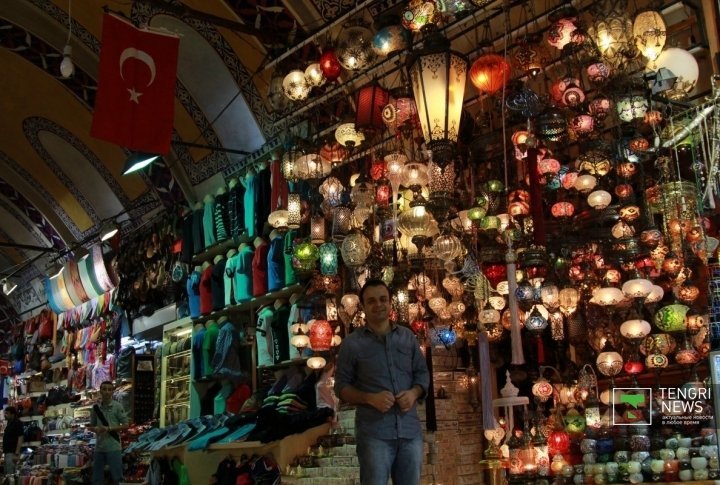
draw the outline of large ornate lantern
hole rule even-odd
[[[467,73],[467,60],[463,55],[450,49],[449,41],[437,32],[433,32],[426,38],[424,48],[410,59],[409,69],[412,85],[424,138],[428,146],[433,152],[433,160],[444,165],[449,161],[453,152],[453,145],[457,142]]]

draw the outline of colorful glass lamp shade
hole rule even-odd
[[[332,344],[333,332],[332,327],[328,321],[323,319],[317,319],[307,323],[309,323],[309,335],[310,345],[313,351],[316,352],[329,351]]]
[[[338,255],[337,246],[333,243],[324,243],[319,248],[320,270],[322,275],[333,275],[337,274],[338,268]]]
[[[472,65],[470,72],[470,79],[474,86],[482,93],[492,95],[498,92],[509,80],[511,76],[511,67],[508,61],[502,56],[495,54],[484,54],[477,58]]]
[[[379,130],[383,128],[383,110],[390,98],[389,93],[377,84],[373,84],[362,88],[357,92],[356,99],[355,130]]]

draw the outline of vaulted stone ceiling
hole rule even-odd
[[[273,113],[266,98],[273,69],[265,69],[268,63],[319,30],[321,34],[277,66],[281,69],[317,58],[321,45],[338,38],[342,23],[325,33],[324,27],[352,12],[372,22],[388,11],[398,12],[406,0],[8,0],[0,2],[0,64],[5,69],[0,79],[0,257],[0,278],[11,274],[22,285],[12,296],[16,309],[27,309],[45,302],[38,280],[48,262],[81,243],[96,241],[100,226],[105,220],[120,220],[124,232],[131,232],[163,212],[174,212],[179,204],[192,203],[247,163],[240,152],[255,153],[261,148],[281,144],[283,133],[310,117],[329,126],[348,113],[353,90],[377,77],[384,77],[386,87],[399,84],[401,56],[386,60],[370,75],[359,73],[340,78],[347,83],[325,86],[313,101]],[[164,28],[181,36],[176,91],[172,153],[143,173],[121,177],[128,150],[89,136],[97,84],[102,20],[105,9],[121,14],[136,24]],[[547,22],[543,15],[565,2],[556,0],[546,2],[496,1],[461,21],[450,32],[454,47],[474,58],[484,49],[499,49],[506,27],[513,36],[533,22]],[[684,39],[703,29],[698,2],[659,2],[678,5],[674,34]],[[61,78],[59,65],[68,39],[73,51],[75,74],[68,79]],[[465,105],[467,109],[477,102],[478,95],[468,88]],[[504,25],[503,8],[511,9],[512,25]],[[593,2],[584,0],[575,2],[586,7]],[[538,20],[529,15],[534,7]]]

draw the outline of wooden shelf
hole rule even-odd
[[[41,420],[45,417],[42,415],[35,415],[33,416],[29,416],[19,417],[20,421],[25,422],[29,422]]]
[[[192,320],[195,323],[200,323],[212,320],[216,320],[221,317],[253,309],[265,303],[271,302],[279,298],[283,298],[288,297],[292,294],[301,291],[305,287],[301,284],[295,284],[261,296],[255,297],[236,305],[232,305]]]
[[[191,354],[192,350],[186,350],[182,351],[167,355],[167,359],[178,358],[188,356]]]
[[[196,265],[206,261],[211,261],[215,256],[224,255],[231,249],[236,249],[242,242],[248,243],[252,240],[246,236],[242,236],[236,240],[234,239],[228,239],[218,243],[193,256],[192,263]]]
[[[179,457],[186,466],[189,474],[189,483],[196,484],[209,482],[211,474],[215,472],[219,463],[229,456],[238,458],[242,455],[263,454],[271,453],[282,471],[298,456],[303,455],[309,447],[315,444],[320,437],[329,433],[331,427],[329,422],[306,430],[302,433],[290,435],[280,440],[267,443],[255,441],[211,444],[206,450],[192,452],[187,450],[187,444],[178,445],[151,452],[153,456]]]
[[[306,365],[308,358],[306,357],[302,357],[298,358],[280,362],[274,365],[264,366],[258,366],[257,369],[258,372],[269,370],[271,371],[284,369],[292,367],[298,365]]]

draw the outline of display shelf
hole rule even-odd
[[[221,310],[214,311],[209,314],[192,320],[193,323],[202,323],[211,320],[215,320],[223,316],[228,316],[232,314],[246,311],[257,307],[265,303],[271,302],[279,298],[284,298],[288,297],[292,294],[300,291],[304,288],[302,284],[295,284],[267,294],[255,297],[235,305],[231,305],[226,307]]]
[[[298,365],[306,365],[308,358],[306,357],[301,357],[292,359],[280,362],[272,365],[264,366],[258,366],[257,369],[259,371],[265,371],[270,370],[270,371],[286,369]]]
[[[246,236],[242,236],[237,239],[228,239],[213,245],[201,252],[193,256],[192,260],[193,264],[200,264],[205,261],[211,261],[215,256],[224,255],[231,249],[236,249],[239,244],[244,242],[248,243],[252,240]]]
[[[19,418],[20,421],[25,422],[29,422],[41,420],[45,417],[42,415],[34,415],[32,416],[24,416]]]
[[[40,441],[26,441],[28,442],[23,442],[23,446],[33,447],[37,447],[42,445],[42,442]]]
[[[163,427],[175,424],[189,417],[190,399],[190,389],[192,357],[192,350],[185,350],[162,357],[160,377],[160,426]],[[183,319],[164,326],[164,342],[171,342],[178,339],[177,333],[191,328],[192,323],[190,319]],[[191,339],[191,332],[186,336]]]
[[[207,450],[191,452],[187,450],[187,443],[151,452],[154,457],[179,457],[186,466],[189,474],[189,483],[209,483],[211,475],[215,472],[219,463],[229,456],[239,458],[243,455],[256,455],[272,454],[280,469],[284,470],[296,457],[304,454],[309,447],[315,444],[320,437],[328,434],[331,428],[330,423],[325,423],[300,433],[287,436],[280,440],[264,443],[258,441],[238,442],[223,444],[211,444]]]
[[[167,355],[167,358],[170,359],[178,358],[191,355],[192,350],[186,350],[182,351]]]
[[[68,429],[55,430],[49,431],[45,431],[43,432],[45,436],[60,436],[68,434],[72,432],[72,429],[68,428]]]
[[[183,375],[185,376],[171,377],[166,377],[165,382],[169,383],[185,381],[190,379],[190,375]]]

